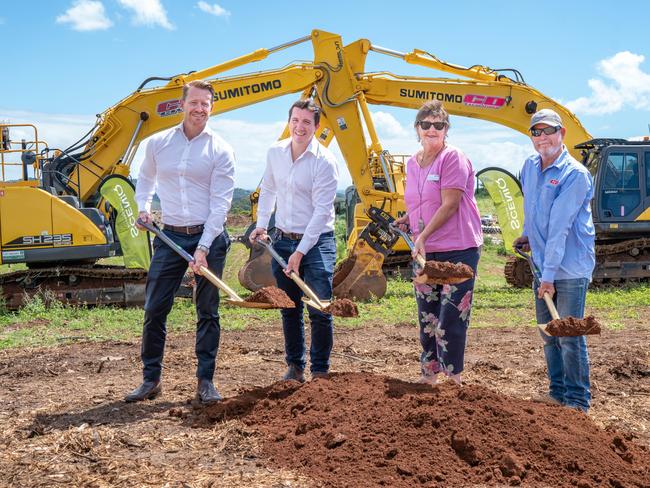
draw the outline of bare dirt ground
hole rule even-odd
[[[373,418],[372,392],[388,385],[386,392],[376,391],[378,400],[392,388],[404,389],[405,403],[395,403],[399,418],[422,419],[413,412],[428,405],[434,410],[424,410],[425,425],[436,435],[451,437],[454,450],[463,453],[468,464],[457,472],[478,473],[475,468],[490,451],[491,439],[478,437],[429,422],[437,404],[444,412],[454,398],[462,399],[467,416],[489,403],[495,413],[500,399],[503,408],[523,409],[546,430],[556,424],[567,430],[573,424],[585,429],[584,450],[589,452],[589,442],[612,442],[604,447],[614,464],[598,467],[600,474],[589,477],[589,465],[563,462],[551,446],[545,456],[556,463],[559,471],[543,482],[541,463],[519,461],[515,455],[501,460],[500,472],[481,471],[482,481],[453,486],[650,486],[649,458],[650,444],[650,330],[632,326],[623,331],[604,331],[601,336],[589,337],[594,401],[588,417],[568,409],[526,401],[545,391],[546,381],[541,341],[535,328],[471,328],[466,359],[465,388],[418,385],[416,389],[395,380],[414,381],[419,377],[417,331],[414,323],[369,326],[355,330],[337,327],[332,369],[336,372],[364,372],[365,376],[334,375],[331,380],[318,379],[301,387],[274,383],[284,372],[282,332],[278,322],[265,325],[253,324],[243,332],[223,331],[215,382],[230,404],[240,402],[242,409],[214,411],[192,402],[195,393],[193,335],[178,335],[170,331],[167,344],[162,396],[151,402],[123,404],[123,395],[140,383],[139,342],[78,343],[56,348],[0,351],[0,486],[113,486],[218,487],[359,486],[451,486],[451,474],[436,463],[443,454],[433,451],[422,454],[431,468],[419,474],[400,459],[400,454],[369,442],[363,454],[378,456],[377,470],[393,469],[391,477],[381,476],[371,468],[361,484],[342,467],[356,459],[332,457],[328,474],[296,454],[305,444],[285,441],[287,436],[307,435],[314,425],[299,423],[306,408],[300,394],[318,402],[337,386],[335,400],[352,418],[357,404]],[[356,445],[339,417],[341,435],[325,437],[326,453],[341,445]],[[396,427],[393,432],[383,432],[379,438],[404,436],[402,447],[408,444],[408,433]],[[262,415],[261,409],[283,408],[287,419]],[[343,382],[376,385],[364,390],[340,389]],[[512,422],[512,438],[522,438],[522,425]],[[488,436],[502,435],[508,445],[508,427]],[[621,477],[620,462],[627,466],[630,478]],[[269,448],[275,443],[284,447],[278,452]],[[575,476],[558,476],[565,470]]]

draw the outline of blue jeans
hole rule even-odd
[[[306,352],[303,315],[304,307],[302,300],[303,292],[283,271],[280,265],[273,259],[272,268],[278,287],[286,292],[297,307],[290,309],[281,309],[285,346],[285,358],[288,365],[292,364],[304,371],[306,363]],[[327,232],[320,235],[316,244],[303,256],[299,270],[299,275],[321,300],[329,300],[332,296],[332,288],[333,272],[336,260],[336,245],[333,232]],[[308,306],[308,312],[311,325],[311,343],[310,350],[311,372],[328,372],[330,364],[330,355],[333,345],[333,320],[331,314],[326,314]],[[300,241],[283,237],[274,244],[274,248],[286,261],[297,248]]]
[[[141,352],[141,357],[143,364],[143,376],[145,381],[158,381],[161,376],[162,365],[166,335],[166,325],[167,317],[173,305],[175,294],[188,267],[188,263],[168,246],[156,237],[153,244],[154,253],[147,276],[145,306],[145,314]],[[195,351],[198,363],[196,378],[212,380],[215,369],[216,358],[220,337],[220,326],[218,309],[219,303],[219,290],[206,279],[197,275],[196,300],[197,325]],[[227,251],[230,246],[229,236],[225,230],[213,241],[207,258],[208,268],[221,278]],[[193,254],[202,234],[189,235],[166,230],[163,232],[188,253]]]
[[[591,400],[587,344],[585,336],[569,337],[557,337],[549,336],[539,331],[544,341],[544,350],[550,383],[549,395],[564,405],[570,407],[588,411]],[[583,318],[587,291],[589,281],[586,277],[576,279],[556,280],[554,284],[556,292],[553,299],[560,317],[572,316],[578,318]],[[537,298],[537,286],[534,287],[537,323],[544,324],[552,319],[544,300]]]

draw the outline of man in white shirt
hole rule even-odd
[[[272,233],[275,249],[288,263],[286,271],[273,261],[273,272],[279,288],[283,289],[296,304],[295,308],[281,310],[285,342],[285,351],[288,370],[283,378],[304,381],[304,370],[306,365],[302,291],[289,277],[290,272],[296,272],[321,299],[328,300],[332,297],[332,282],[334,266],[336,261],[336,246],[334,234],[334,204],[338,180],[337,161],[330,151],[313,138],[320,122],[320,109],[310,100],[299,100],[293,104],[289,111],[290,138],[278,142],[271,146],[267,155],[267,167],[261,184],[256,228],[249,237],[253,243],[256,238],[267,239],[267,225],[276,206],[275,223],[276,227]],[[333,317],[308,306],[311,329],[311,341],[310,354],[312,377],[326,376],[330,365],[329,358],[333,343]]]
[[[212,109],[214,90],[208,82],[196,80],[184,85],[181,103],[184,113],[182,124],[154,135],[149,139],[137,182],[136,195],[140,219],[149,223],[153,221],[149,211],[155,188],[161,201],[163,230],[176,244],[194,256],[194,262],[190,265],[197,276],[196,300],[197,326],[195,351],[197,358],[197,398],[204,403],[214,402],[222,399],[213,383],[213,379],[220,334],[218,289],[200,275],[200,267],[204,266],[221,276],[230,241],[224,226],[231,203],[234,186],[234,156],[232,148],[206,125]],[[144,323],[141,353],[143,365],[143,383],[126,397],[125,401],[138,401],[155,398],[161,391],[161,373],[166,334],[166,321],[188,263],[157,237],[154,241],[154,252],[147,278]]]

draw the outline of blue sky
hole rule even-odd
[[[650,4],[645,1],[620,1],[604,10],[595,2],[511,1],[489,2],[470,1],[442,2],[325,1],[315,2],[208,0],[81,0],[23,1],[0,0],[0,31],[3,41],[3,75],[0,79],[0,119],[17,123],[32,122],[39,125],[42,137],[55,147],[75,142],[91,127],[95,116],[132,92],[146,78],[202,69],[263,47],[270,47],[307,35],[316,28],[341,34],[345,44],[364,37],[381,46],[407,53],[415,48],[426,50],[449,62],[466,66],[477,64],[498,68],[517,68],[531,86],[570,107],[594,136],[631,137],[648,134],[650,118],[650,37],[647,32]],[[281,132],[290,96],[212,118],[211,125],[233,145],[238,156],[237,186],[254,188],[264,165],[265,149]],[[509,129],[486,122],[453,117],[449,140],[467,153],[477,168],[495,164],[516,171],[532,148],[527,138]],[[383,147],[399,154],[414,152],[418,146],[411,128],[414,111],[375,106],[371,108]],[[292,61],[312,58],[309,43],[273,55],[267,60],[239,69],[236,73],[278,68]],[[371,54],[367,64],[368,70],[387,70],[397,74],[436,76],[441,74],[411,66],[392,58]],[[342,188],[350,181],[342,163]]]

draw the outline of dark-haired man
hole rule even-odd
[[[267,239],[267,226],[275,206],[275,250],[287,261],[288,267],[284,270],[273,261],[273,272],[279,288],[283,289],[296,304],[296,309],[282,309],[282,314],[286,359],[288,370],[283,378],[304,381],[304,370],[306,365],[302,291],[289,277],[290,272],[296,272],[320,298],[326,300],[331,299],[333,273],[336,257],[336,245],[334,235],[334,204],[338,180],[337,161],[330,151],[321,145],[314,136],[320,121],[320,109],[310,100],[299,100],[292,105],[289,111],[290,138],[277,142],[268,150],[266,170],[261,185],[257,217],[257,226],[250,236],[252,243],[257,238]],[[330,365],[329,359],[333,343],[333,317],[308,306],[311,329],[310,361],[312,377],[326,376]]]
[[[149,139],[137,182],[136,195],[140,219],[151,223],[150,206],[155,187],[161,202],[163,230],[176,244],[195,257],[191,267],[197,275],[196,302],[197,324],[195,353],[197,358],[197,398],[204,403],[214,402],[222,399],[213,383],[220,332],[218,290],[200,275],[200,267],[204,266],[221,276],[230,240],[224,227],[234,188],[234,155],[230,146],[207,126],[212,107],[214,92],[210,83],[196,79],[184,86],[181,104],[184,114],[182,123]],[[188,263],[156,237],[154,241],[154,252],[147,278],[144,325],[142,339],[143,383],[124,399],[130,402],[154,398],[161,392],[161,373],[166,334],[166,321]]]

